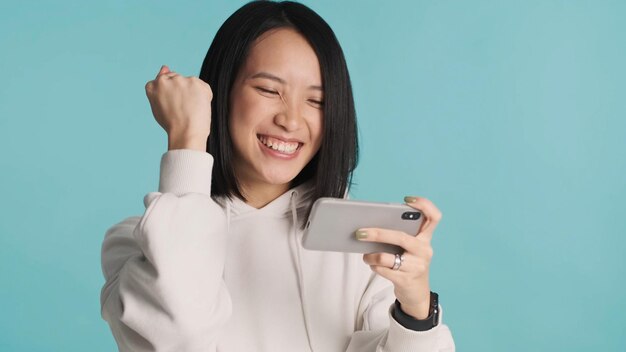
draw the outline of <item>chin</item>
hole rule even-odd
[[[297,176],[301,170],[294,171],[288,172],[290,171],[276,172],[279,170],[271,170],[268,172],[263,172],[263,179],[268,183],[274,185],[282,185],[291,183]]]

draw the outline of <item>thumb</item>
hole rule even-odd
[[[162,66],[158,74],[157,73],[157,77],[162,74],[165,74],[171,72],[167,65],[162,65]]]

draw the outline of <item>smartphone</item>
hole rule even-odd
[[[405,251],[401,247],[384,243],[361,241],[356,239],[355,233],[359,228],[374,227],[402,231],[413,236],[417,235],[423,220],[423,213],[405,204],[369,202],[325,197],[316,200],[312,207],[303,235],[302,244],[305,249],[314,250],[360,253],[388,252],[393,254]]]

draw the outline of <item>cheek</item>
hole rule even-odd
[[[316,142],[314,143],[318,148],[321,144],[321,142],[323,135],[323,116],[320,114],[321,115],[317,116],[309,122],[310,129],[311,133],[311,138]]]
[[[271,113],[271,108],[268,104],[266,98],[262,97],[257,92],[250,92],[249,90],[245,90],[238,98],[235,104],[233,112],[235,111],[238,113],[234,114],[234,122],[253,127],[261,122],[265,116]]]
[[[231,136],[236,137],[245,138],[255,126],[259,115],[260,107],[257,99],[245,92],[238,92],[238,95],[232,100],[229,121]]]

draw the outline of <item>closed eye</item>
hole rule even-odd
[[[278,92],[276,91],[270,90],[260,87],[254,87],[258,90],[265,93],[271,94],[278,95]]]
[[[261,92],[268,94],[277,95],[281,95],[276,91],[275,91],[261,87],[254,87]],[[309,99],[308,101],[321,107],[325,104],[323,103],[325,102],[312,99]]]
[[[324,104],[324,102],[322,101],[313,100],[309,100],[309,102],[316,104],[320,106],[323,106]]]

